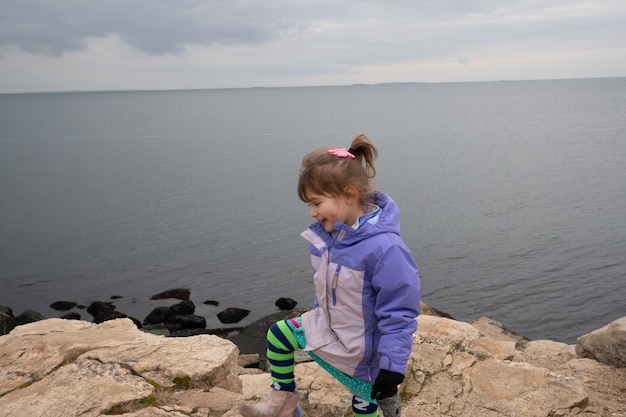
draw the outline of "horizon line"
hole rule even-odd
[[[75,94],[98,93],[148,92],[173,92],[223,90],[267,89],[294,88],[325,88],[348,87],[370,87],[392,85],[426,85],[449,84],[466,84],[489,83],[518,82],[566,81],[579,80],[626,78],[626,74],[622,76],[605,76],[589,77],[530,79],[510,79],[488,80],[460,81],[440,81],[436,82],[422,81],[405,81],[369,83],[336,84],[318,85],[267,86],[227,87],[174,88],[168,89],[124,89],[64,90],[9,92],[0,92],[0,95],[16,95],[39,94]]]

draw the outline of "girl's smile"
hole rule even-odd
[[[327,232],[335,232],[335,224],[337,221],[352,226],[356,221],[359,216],[365,213],[354,196],[348,195],[342,195],[334,197],[330,197],[325,195],[311,194],[309,200],[309,214],[324,227]]]

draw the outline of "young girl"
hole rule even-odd
[[[353,416],[378,416],[379,400],[385,417],[400,416],[400,403],[396,388],[403,380],[412,346],[412,335],[416,330],[419,311],[419,283],[418,270],[410,251],[400,237],[400,212],[393,200],[384,193],[370,190],[370,180],[376,173],[374,162],[378,150],[364,134],[354,138],[349,149],[319,149],[304,156],[298,184],[298,197],[309,205],[310,215],[317,221],[301,235],[309,241],[316,295],[313,308],[300,317],[275,323],[268,331],[268,356],[273,390],[267,401],[241,407],[244,417],[291,417],[300,415],[294,377],[294,350],[304,349],[324,368],[351,390]]]

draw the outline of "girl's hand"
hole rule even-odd
[[[397,393],[397,387],[403,381],[404,377],[402,374],[381,369],[374,383],[370,396],[372,399],[379,400],[393,396]]]

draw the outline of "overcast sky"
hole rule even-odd
[[[42,91],[229,88],[233,87],[335,85],[394,82],[445,82],[626,76],[626,0],[326,0],[0,0],[0,93]]]

